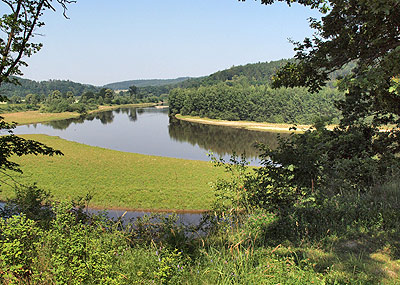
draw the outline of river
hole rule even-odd
[[[228,160],[232,153],[240,154],[245,153],[252,165],[259,165],[260,161],[256,158],[260,152],[254,147],[254,142],[260,142],[274,147],[277,143],[277,133],[260,132],[234,128],[201,124],[177,120],[168,116],[168,109],[146,108],[122,108],[84,116],[78,118],[35,124],[19,126],[15,129],[14,134],[45,134],[60,137],[64,139],[81,143],[120,151],[193,160],[211,160],[207,154],[211,152],[216,156]]]

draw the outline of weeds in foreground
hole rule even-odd
[[[17,209],[21,214],[2,218],[0,224],[0,281],[5,284],[160,284],[393,284],[400,282],[400,252],[398,223],[400,194],[399,179],[395,177],[385,184],[379,186],[372,192],[380,194],[349,195],[321,203],[299,200],[290,211],[273,211],[261,208],[244,207],[238,211],[229,210],[210,213],[201,228],[189,227],[177,224],[174,216],[157,215],[141,218],[130,222],[112,221],[103,215],[87,215],[78,204],[52,202],[50,209],[47,194],[34,187],[21,188],[17,199],[10,200],[8,209]],[[27,218],[32,208],[38,217],[44,216],[39,211],[52,211],[49,222],[44,223]],[[46,202],[46,207],[27,207],[25,201]],[[86,199],[76,200],[84,203]]]

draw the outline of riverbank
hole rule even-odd
[[[198,123],[225,126],[244,129],[257,131],[274,132],[282,133],[285,132],[289,133],[293,132],[302,133],[311,127],[311,125],[297,125],[295,130],[291,130],[289,129],[295,125],[293,124],[287,124],[269,123],[246,121],[232,121],[203,118],[196,116],[183,116],[178,113],[175,117],[180,120]]]
[[[13,157],[12,160],[20,164],[24,174],[9,173],[20,183],[29,184],[36,182],[38,187],[49,190],[56,200],[68,200],[86,196],[89,192],[93,196],[90,207],[100,209],[141,210],[151,209],[161,211],[187,210],[199,212],[211,208],[214,198],[209,183],[227,175],[223,170],[212,166],[210,162],[187,160],[128,153],[81,144],[46,135],[23,135],[22,137],[39,141],[47,145],[62,151],[64,156],[49,157],[43,156],[33,156]],[[1,201],[13,196],[13,189],[3,183],[0,195]],[[10,179],[9,183],[14,184]]]
[[[38,123],[42,123],[52,121],[74,118],[81,116],[81,114],[74,112],[52,113],[42,113],[39,111],[23,111],[25,112],[20,112],[0,114],[0,116],[4,117],[5,121],[10,123],[12,122],[16,122],[20,125],[33,124]],[[135,107],[149,107],[156,106],[156,103],[143,103],[139,104],[129,104],[121,105],[103,106],[99,106],[99,108],[95,110],[90,111],[89,114],[122,108]]]

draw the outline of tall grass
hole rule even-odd
[[[195,235],[183,235],[179,226],[166,219],[155,222],[146,218],[136,221],[134,225],[122,227],[120,223],[112,223],[99,216],[93,216],[82,225],[69,210],[70,206],[63,204],[56,209],[54,220],[48,229],[39,229],[37,224],[25,220],[19,216],[0,224],[0,250],[12,244],[15,251],[2,250],[0,259],[5,262],[0,270],[3,283],[52,284],[65,281],[69,284],[98,284],[98,282],[117,284],[399,284],[400,266],[398,244],[398,231],[392,228],[392,232],[388,236],[381,224],[369,229],[367,234],[360,232],[355,236],[356,229],[349,229],[349,234],[344,234],[340,225],[321,237],[293,241],[283,238],[278,241],[270,236],[270,225],[276,222],[276,216],[259,210],[250,212],[242,216],[239,223],[233,224],[227,219],[214,221],[216,226],[201,236]],[[399,198],[399,192],[396,188],[399,180],[395,178],[386,184],[379,186],[384,196],[391,192],[392,198]],[[24,252],[26,259],[14,258],[13,253],[24,247],[31,250]],[[19,231],[25,232],[25,239],[20,239]],[[389,200],[385,207],[390,209],[393,205]],[[14,266],[15,261],[22,266]],[[322,211],[321,216],[328,213]]]

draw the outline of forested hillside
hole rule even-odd
[[[237,66],[229,69],[217,72],[205,78],[188,80],[179,84],[179,88],[172,90],[169,95],[170,114],[178,114],[205,117],[214,119],[264,121],[274,123],[289,123],[310,124],[317,118],[321,116],[327,118],[334,123],[338,122],[341,113],[335,108],[334,102],[344,97],[334,86],[334,81],[318,93],[310,93],[304,88],[289,88],[271,89],[270,84],[276,70],[291,60],[283,60]],[[348,72],[344,70],[332,75],[333,79]]]
[[[56,90],[60,91],[61,93],[65,94],[70,91],[76,96],[80,96],[86,92],[97,92],[101,89],[92,85],[83,84],[74,82],[67,80],[58,80],[40,81],[35,81],[27,79],[18,78],[20,85],[15,85],[10,83],[6,83],[0,86],[0,94],[6,96],[10,98],[14,96],[21,97],[26,97],[26,95],[31,94],[42,95],[46,96]]]
[[[0,94],[9,97],[25,97],[29,94],[35,94],[41,96],[46,96],[56,90],[64,94],[70,91],[76,96],[80,96],[87,92],[99,92],[101,88],[116,90],[127,90],[134,85],[137,89],[135,97],[139,99],[143,99],[153,97],[166,97],[169,92],[175,88],[184,88],[214,85],[227,80],[231,80],[235,77],[240,76],[247,78],[251,84],[264,84],[270,82],[272,76],[278,68],[288,62],[288,60],[275,61],[251,64],[240,66],[234,66],[228,69],[216,72],[208,76],[195,78],[183,77],[171,79],[132,80],[107,84],[102,87],[99,87],[62,80],[36,81],[18,78],[20,85],[4,84],[0,87]]]
[[[137,88],[138,97],[143,98],[155,96],[160,97],[168,93],[175,88],[188,88],[204,86],[211,86],[227,80],[231,80],[238,76],[247,78],[248,82],[255,85],[271,83],[271,78],[278,68],[285,64],[290,60],[281,60],[275,61],[249,64],[241,66],[234,66],[228,69],[216,72],[208,76],[193,78],[186,77],[168,81],[169,80],[153,80],[148,82],[132,81],[126,81],[129,82],[137,82],[140,84],[134,84]],[[121,82],[122,84],[115,85],[120,89],[128,89],[131,85]],[[113,86],[105,85],[109,88],[113,88]],[[167,84],[161,84],[163,83],[169,83]]]
[[[279,68],[286,64],[286,63],[291,60],[283,59],[282,60],[266,62],[252,63],[244,65],[236,66],[231,67],[231,68],[216,72],[208,76],[204,77],[196,78],[192,78],[177,84],[173,87],[186,88],[204,86],[209,86],[217,84],[220,82],[224,82],[228,80],[231,80],[236,77],[246,77],[250,84],[270,84],[272,77]]]
[[[272,89],[267,85],[250,85],[243,77],[242,80],[221,82],[215,85],[209,86],[203,86],[196,88],[177,88],[170,92],[169,97],[170,112],[172,115],[177,114],[206,117],[211,118],[229,120],[239,120],[262,121],[276,123],[296,123],[305,124],[312,123],[318,116],[323,116],[332,120],[336,124],[340,115],[339,111],[334,107],[334,101],[342,98],[343,95],[335,89],[329,88],[324,88],[320,93],[310,93],[304,88],[288,88]]]
[[[171,79],[148,79],[132,80],[119,82],[111,83],[105,85],[102,87],[117,90],[128,90],[130,86],[134,85],[137,87],[161,86],[169,85],[178,83],[186,80],[190,78],[188,77],[179,77],[181,78]]]
[[[268,87],[276,70],[292,60],[283,59],[283,60],[235,66],[225,70],[219,71],[205,77],[194,78],[184,77],[175,79],[133,80],[108,84],[103,88],[62,80],[54,80],[38,82],[26,79],[19,79],[20,85],[5,84],[0,88],[0,93],[8,97],[11,103],[20,103],[34,96],[36,98],[33,103],[46,102],[49,95],[59,91],[61,97],[79,96],[81,104],[103,104],[106,96],[96,95],[109,90],[110,97],[107,103],[152,102],[164,100],[169,96],[171,114],[193,115],[198,116],[231,120],[241,120],[264,121],[280,123],[311,123],[316,117],[321,116],[327,117],[337,122],[340,115],[333,102],[343,97],[334,87],[334,78],[347,74],[352,65],[333,74],[328,88],[324,89],[318,94],[311,94],[303,88],[289,89],[285,88],[274,90]],[[52,108],[49,107],[45,110],[60,111],[74,109],[66,108],[67,104],[53,101]],[[127,91],[113,93],[111,89],[123,89]],[[88,109],[81,106],[82,111]]]

